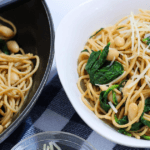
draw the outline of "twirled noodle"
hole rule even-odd
[[[26,54],[22,48],[19,48],[17,53],[12,51],[14,50],[12,49],[11,50],[10,55],[6,55],[5,52],[0,51],[0,133],[11,124],[12,120],[14,116],[20,109],[24,103],[25,102],[25,98],[27,95],[32,85],[33,81],[32,77],[33,75],[37,70],[39,66],[40,61],[39,57],[30,53]],[[12,27],[13,31],[9,28],[0,24],[0,38],[1,42],[5,43],[9,40],[16,35],[17,31],[15,25],[11,22],[1,17],[0,16],[0,20],[5,23]],[[33,59],[36,60],[34,65],[32,61]],[[13,42],[11,43],[15,43],[17,42]],[[14,49],[13,45],[11,45]],[[14,47],[16,48],[18,48],[18,47]]]
[[[146,98],[150,97],[150,52],[149,45],[144,40],[146,36],[150,39],[150,10],[140,10],[140,14],[134,16],[131,11],[131,15],[125,17],[120,20],[115,24],[95,32],[93,34],[87,41],[84,47],[84,51],[81,52],[78,59],[78,66],[77,70],[79,77],[77,84],[78,88],[82,95],[81,98],[84,103],[90,110],[94,112],[97,117],[101,119],[105,119],[111,121],[112,125],[118,128],[122,128],[124,129],[133,136],[139,139],[143,136],[150,136],[150,125],[144,125],[139,129],[135,131],[131,130],[133,124],[139,123],[142,116],[146,121],[150,121],[150,110],[144,113],[145,103]],[[116,116],[120,119],[127,115],[128,119],[128,123],[122,124],[118,124],[115,119],[115,112],[111,107],[107,113],[101,106],[100,103],[100,93],[104,90],[102,90],[101,86],[96,85],[92,85],[90,81],[90,76],[85,68],[87,64],[92,51],[102,51],[109,41],[111,43],[109,49],[109,54],[114,55],[115,51],[119,52],[119,56],[115,60],[122,64],[124,69],[124,73],[120,76],[104,86],[109,85],[109,87],[116,84],[120,84],[124,80],[130,81],[130,83],[126,88],[129,92],[122,92],[116,89],[113,90],[122,97],[117,105],[116,108],[117,111]],[[131,120],[130,115],[132,116],[135,112],[130,108],[132,103],[136,107],[137,113]],[[4,80],[0,75],[1,82],[4,82],[5,78]],[[126,85],[125,84],[123,88],[124,90]],[[108,102],[110,101],[108,97]],[[133,112],[131,114],[131,109]]]

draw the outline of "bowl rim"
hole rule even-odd
[[[0,143],[1,143],[13,133],[16,129],[22,122],[25,119],[32,109],[37,101],[45,85],[49,75],[53,61],[54,55],[54,40],[55,36],[53,20],[49,9],[45,0],[41,0],[41,2],[46,12],[47,17],[50,30],[50,52],[48,61],[46,69],[40,84],[38,88],[35,93],[30,102],[27,106],[11,124],[7,129],[3,131],[1,135],[0,133]]]
[[[73,13],[79,10],[80,9],[81,9],[87,5],[90,5],[88,4],[93,3],[98,1],[100,0],[86,0],[88,1],[84,2],[67,13],[63,19],[61,21],[56,31],[55,46],[55,51],[56,63],[58,75],[64,89],[69,100],[74,108],[78,114],[88,126],[101,136],[105,138],[106,138],[106,139],[121,145],[133,147],[142,148],[150,148],[150,144],[148,140],[138,139],[131,137],[129,137],[120,133],[116,132],[118,131],[113,130],[115,131],[111,131],[115,133],[112,133],[118,137],[120,137],[120,138],[119,142],[117,139],[113,138],[110,136],[99,132],[98,129],[95,129],[90,121],[89,123],[86,118],[81,114],[80,115],[80,110],[78,110],[77,106],[75,104],[71,99],[72,99],[68,91],[67,90],[65,82],[62,77],[60,72],[61,72],[59,68],[59,59],[57,53],[58,53],[57,50],[56,42],[57,44],[57,39],[61,25],[69,16],[72,16],[72,12]],[[103,125],[104,129],[106,126],[104,127]],[[135,141],[134,142],[134,143],[131,142]],[[124,140],[121,139],[123,138]]]
[[[96,148],[94,148],[94,147],[91,143],[84,139],[74,134],[68,132],[58,131],[48,131],[44,132],[41,132],[28,137],[27,138],[23,140],[18,143],[13,147],[12,148],[11,150],[16,149],[14,148],[18,148],[16,147],[21,144],[22,143],[23,143],[28,140],[34,137],[36,137],[40,135],[44,135],[51,134],[51,135],[58,134],[62,134],[74,137],[82,141],[92,148],[94,150],[96,150]]]

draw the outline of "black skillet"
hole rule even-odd
[[[39,55],[40,59],[40,64],[39,68],[33,77],[33,85],[25,102],[19,113],[15,116],[11,125],[1,134],[0,135],[0,143],[2,142],[16,129],[29,113],[33,107],[37,100],[43,88],[49,74],[51,67],[53,59],[54,53],[54,32],[52,19],[47,6],[44,0],[3,0],[1,1],[0,2],[0,15],[5,18],[11,21],[16,25],[17,29],[17,34],[15,38],[19,45],[23,48],[26,53],[32,53],[35,55]]]

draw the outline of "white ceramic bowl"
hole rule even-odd
[[[77,112],[81,117],[91,128],[104,137],[114,142],[124,145],[134,147],[150,147],[150,141],[140,140],[120,134],[115,130],[96,117],[94,113],[89,110],[81,101],[81,95],[78,89],[76,84],[78,79],[77,68],[77,59],[87,40],[93,32],[98,29],[115,23],[124,16],[129,15],[132,10],[135,13],[137,13],[139,8],[146,9],[150,9],[150,2],[147,0],[106,0],[90,0],[76,8],[64,17],[59,26],[56,33],[55,45],[56,57],[56,62],[59,76],[63,86],[73,106]]]

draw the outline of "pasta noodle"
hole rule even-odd
[[[113,126],[117,128],[119,132],[129,136],[132,136],[138,139],[142,138],[150,140],[150,84],[150,17],[150,10],[145,10],[139,9],[140,13],[134,16],[133,12],[128,16],[124,17],[115,24],[111,26],[103,28],[93,33],[93,35],[88,39],[86,45],[85,43],[84,49],[80,54],[78,60],[78,67],[77,69],[79,77],[77,84],[78,88],[81,93],[81,98],[84,104],[92,111],[93,111],[98,118],[108,120]],[[117,63],[123,67],[123,73],[119,72],[120,74],[108,82],[100,80],[102,73],[98,73],[103,69],[103,65],[106,70],[111,66]],[[107,47],[109,50],[105,61],[104,56],[105,58],[103,51],[106,51]],[[110,76],[116,72],[111,71]],[[92,56],[95,59],[92,63]],[[107,65],[106,66],[106,62],[111,64]],[[94,67],[97,68],[97,70],[94,70]],[[110,90],[107,94],[108,88]],[[98,56],[96,59],[96,54]],[[99,65],[101,67],[96,67]],[[109,76],[104,79],[109,78]]]
[[[14,37],[16,35],[17,31],[15,25],[11,22],[1,17],[0,16],[0,20],[9,26],[11,26],[12,29],[2,24],[0,24],[0,76],[0,133],[4,131],[11,123],[14,116],[20,109],[24,103],[27,95],[32,85],[33,81],[32,77],[33,75],[37,70],[39,66],[40,61],[39,57],[30,53],[26,54],[25,53],[23,49],[19,48],[19,47],[16,41],[10,41],[10,39]],[[32,61],[33,59],[36,60],[35,66]]]

